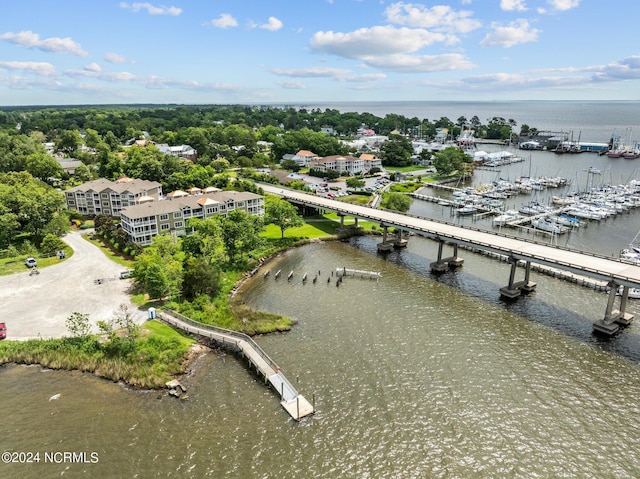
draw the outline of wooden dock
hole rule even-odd
[[[209,325],[192,320],[174,311],[164,310],[157,314],[157,318],[168,324],[187,332],[216,341],[224,345],[232,347],[248,360],[250,368],[255,367],[256,371],[265,378],[265,382],[269,382],[276,392],[280,395],[282,408],[296,421],[315,413],[314,406],[303,396],[299,394],[293,385],[288,380],[280,368],[257,344],[252,338],[245,334]]]

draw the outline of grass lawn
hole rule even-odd
[[[24,262],[24,260],[30,255],[21,255],[18,257],[0,259],[0,275],[7,275],[29,271]],[[49,257],[43,258],[38,255],[33,256],[37,261],[37,265],[38,269],[53,265],[70,258],[73,254],[73,250],[67,246],[64,249],[66,254],[66,258],[62,260],[55,255]]]
[[[83,238],[96,246],[109,258],[115,262],[121,265],[126,269],[131,269],[136,261],[123,257],[122,254],[115,251],[111,248],[100,238],[94,238],[89,234],[83,236]]]
[[[425,170],[426,166],[413,165],[409,165],[411,166],[398,167],[390,166],[386,166],[385,169],[389,171],[395,171],[404,172],[404,173],[416,171]]]

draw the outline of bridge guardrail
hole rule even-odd
[[[258,353],[274,370],[278,371],[280,369],[277,365],[251,337],[243,333],[218,327],[197,321],[187,317],[178,312],[165,308],[162,310],[168,314],[168,315],[173,316],[182,321],[193,326],[228,336],[231,336],[250,344]]]

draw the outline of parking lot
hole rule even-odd
[[[124,268],[106,257],[99,248],[82,238],[81,233],[74,232],[66,235],[63,239],[74,251],[73,255],[53,266],[45,268],[38,268],[40,274],[30,274],[30,269],[24,266],[24,272],[0,277],[0,322],[5,322],[7,327],[7,339],[19,339],[60,337],[69,335],[65,325],[66,319],[74,312],[89,314],[89,319],[93,325],[100,320],[110,320],[114,318],[122,304],[127,304],[130,312],[140,324],[146,319],[146,314],[131,303],[127,293],[132,284],[130,279],[119,280],[119,276]],[[96,283],[97,278],[103,280],[100,284]]]

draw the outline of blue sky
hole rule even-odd
[[[123,103],[317,103],[337,101],[516,100],[640,100],[640,3],[636,0],[468,0],[423,2],[370,0],[189,0],[138,2],[95,0],[34,0],[26,2],[4,0],[0,17],[0,105],[45,105]]]

